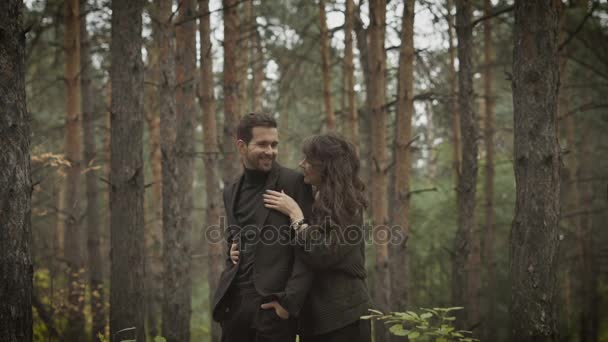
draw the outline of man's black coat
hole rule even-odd
[[[304,265],[301,260],[295,257],[294,248],[290,241],[294,233],[290,227],[290,221],[289,217],[275,210],[267,209],[261,199],[255,214],[258,230],[258,238],[255,244],[255,257],[253,267],[253,283],[258,293],[267,300],[276,299],[293,316],[297,317],[302,307],[308,291],[311,285],[313,275]],[[283,191],[294,199],[301,207],[305,217],[311,217],[311,208],[313,200],[311,187],[304,183],[302,174],[275,163],[268,176],[264,189]],[[232,264],[228,253],[225,268],[221,275],[218,286],[214,295],[213,318],[217,321],[224,321],[229,313],[226,299],[228,290],[236,275],[239,265]],[[241,229],[234,215],[237,196],[244,175],[241,175],[237,180],[225,187],[223,197],[226,210],[226,225],[225,230],[228,252],[232,242],[237,240]]]

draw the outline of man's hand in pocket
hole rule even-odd
[[[263,309],[274,309],[276,313],[280,318],[285,320],[289,318],[289,312],[284,308],[276,301],[272,301],[272,302],[262,304],[261,307]]]
[[[236,243],[232,243],[230,250],[230,258],[233,264],[236,265],[238,262],[239,258],[239,254],[238,247]]]

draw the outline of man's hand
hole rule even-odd
[[[289,317],[289,312],[284,308],[276,301],[272,301],[272,302],[262,304],[261,307],[263,309],[274,309],[277,315],[282,319],[287,320]]]
[[[238,262],[239,258],[239,254],[238,247],[236,243],[232,243],[230,250],[230,258],[233,264],[236,265]]]

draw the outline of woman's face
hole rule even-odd
[[[317,164],[310,163],[305,157],[299,164],[299,165],[303,172],[304,178],[304,182],[312,185],[317,187],[321,184],[320,169]]]

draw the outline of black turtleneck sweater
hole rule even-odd
[[[238,191],[235,209],[235,217],[241,228],[241,232],[239,238],[240,263],[235,280],[236,284],[239,288],[248,287],[253,287],[253,282],[252,278],[255,255],[255,242],[256,244],[259,228],[255,221],[256,213],[263,204],[263,198],[264,188],[269,172],[245,168],[243,180]]]

